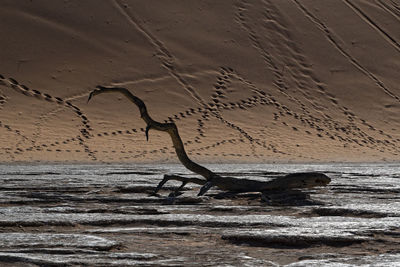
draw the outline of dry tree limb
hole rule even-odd
[[[263,192],[277,190],[282,190],[306,188],[311,188],[319,186],[326,186],[331,180],[329,177],[322,173],[314,172],[304,172],[302,173],[295,173],[281,176],[269,181],[260,181],[241,178],[225,177],[219,176],[213,180],[213,184],[222,190],[224,190],[238,193],[251,192]],[[205,185],[206,181],[196,178],[189,178],[176,175],[164,175],[163,179],[155,190],[155,194],[168,180],[173,180],[182,182],[181,188],[188,183],[194,183],[200,185]]]
[[[204,194],[212,185],[212,180],[215,178],[220,178],[220,176],[214,173],[208,169],[192,161],[187,155],[182,141],[179,134],[178,129],[175,123],[161,123],[156,121],[151,118],[147,111],[146,106],[142,100],[135,96],[128,90],[126,88],[116,87],[109,87],[97,86],[96,89],[91,92],[88,99],[88,103],[93,96],[104,93],[109,93],[118,92],[122,94],[128,98],[132,102],[137,105],[139,109],[141,117],[147,125],[145,133],[146,133],[146,138],[148,141],[148,134],[150,129],[167,132],[170,136],[172,140],[176,153],[180,161],[185,167],[193,172],[198,174],[204,177],[209,183],[206,183],[200,191],[199,195]]]
[[[245,179],[241,179],[229,177],[223,177],[192,161],[187,155],[185,151],[184,146],[179,134],[178,129],[175,123],[161,123],[152,119],[148,113],[146,106],[142,100],[134,95],[126,88],[116,87],[108,87],[98,86],[89,94],[88,102],[93,96],[104,93],[110,93],[119,92],[125,96],[139,108],[141,118],[145,121],[147,125],[145,133],[148,141],[148,134],[150,129],[167,132],[171,138],[178,158],[185,167],[195,173],[203,176],[205,180],[197,178],[190,178],[174,175],[165,175],[163,180],[159,184],[155,190],[156,194],[168,180],[175,180],[183,183],[176,191],[177,192],[183,188],[188,183],[193,183],[203,185],[198,195],[204,195],[212,186],[216,186],[222,190],[234,192],[264,192],[274,190],[285,190],[295,188],[311,188],[317,186],[325,186],[332,180],[324,174],[315,172],[290,174],[273,180],[268,182]]]

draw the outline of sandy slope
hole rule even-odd
[[[400,103],[400,4],[392,0],[318,0],[207,1],[15,1],[2,1],[0,11],[0,74],[4,76],[0,81],[0,161],[170,161],[176,158],[166,135],[150,132],[150,142],[146,142],[136,107],[119,95],[100,96],[86,105],[87,94],[98,84],[125,86],[145,101],[155,119],[176,121],[190,154],[195,160],[210,161],[270,162],[278,161],[396,161],[400,159],[399,109]],[[10,88],[11,77],[28,88]]]

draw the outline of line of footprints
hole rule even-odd
[[[268,105],[273,107],[277,110],[272,115],[275,121],[282,120],[285,116],[289,116],[299,121],[301,125],[311,129],[304,130],[306,134],[312,135],[311,128],[315,129],[317,137],[326,137],[346,143],[351,143],[376,149],[382,152],[389,151],[396,155],[399,151],[395,144],[400,139],[395,139],[380,130],[379,134],[392,140],[380,140],[370,136],[354,125],[341,125],[333,120],[316,118],[309,114],[298,114],[292,111],[286,106],[281,104],[270,94],[266,93],[242,77],[231,68],[221,67],[217,76],[210,102],[205,107],[191,108],[168,117],[164,122],[175,122],[198,114],[197,125],[197,134],[193,140],[185,142],[185,145],[202,144],[202,138],[206,137],[205,127],[211,116],[215,116],[220,122],[238,132],[241,138],[237,139],[222,140],[210,145],[189,149],[187,153],[198,155],[212,155],[205,151],[227,143],[245,142],[243,138],[247,139],[251,144],[255,144],[275,153],[288,154],[265,141],[253,137],[243,129],[222,117],[221,112],[225,110],[231,110],[240,109],[244,110],[261,105]],[[14,150],[17,155],[27,151],[39,151],[43,150],[61,152],[86,152],[92,160],[97,160],[96,156],[97,150],[91,150],[84,140],[95,136],[100,137],[144,133],[145,129],[127,129],[108,132],[94,133],[88,118],[79,107],[59,97],[55,97],[37,90],[31,89],[12,78],[5,78],[0,74],[0,85],[5,85],[27,96],[33,97],[64,106],[71,110],[81,121],[80,133],[76,136],[46,144],[36,145],[18,130],[14,130],[10,125],[0,122],[0,126],[17,135],[25,141],[33,144],[25,149],[18,147]],[[226,102],[229,97],[229,89],[233,80],[238,81],[247,86],[252,93],[250,97],[236,101]],[[137,158],[144,157],[148,154],[159,153],[166,153],[175,154],[168,147],[149,151],[110,151],[104,150],[103,153],[117,153],[130,155],[122,158]],[[63,150],[55,147],[66,143],[77,142],[84,150]],[[0,94],[0,109],[7,101],[7,96]],[[299,131],[298,127],[290,126],[283,120],[282,125],[290,127],[295,131]],[[377,131],[364,120],[360,120],[363,125],[368,125],[370,130]],[[355,120],[356,116],[350,112],[349,116]],[[227,154],[233,156],[241,157],[241,154]],[[361,141],[354,137],[361,137]]]

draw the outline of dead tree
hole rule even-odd
[[[97,86],[89,95],[88,101],[96,95],[104,93],[113,93],[118,92],[125,96],[139,108],[141,118],[145,121],[146,125],[145,135],[148,142],[150,129],[166,132],[170,135],[178,158],[183,165],[191,171],[204,177],[206,179],[184,177],[175,175],[164,175],[164,177],[155,190],[156,194],[168,180],[175,180],[183,183],[175,192],[179,192],[187,183],[194,183],[202,186],[198,194],[200,196],[206,193],[211,187],[215,186],[222,190],[236,193],[251,192],[260,192],[264,194],[274,191],[283,191],[300,188],[310,188],[318,186],[325,186],[332,180],[324,174],[315,172],[307,173],[298,173],[286,175],[267,182],[245,179],[241,179],[230,177],[223,177],[192,161],[185,152],[184,146],[175,123],[161,123],[154,120],[149,115],[145,104],[141,99],[134,95],[126,88]]]

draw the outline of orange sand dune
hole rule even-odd
[[[203,1],[93,1],[10,1],[1,2],[0,15],[0,139],[0,162],[27,161],[96,162],[162,162],[177,161],[168,135],[150,130],[150,141],[146,142],[143,130],[144,125],[135,106],[120,95],[100,95],[87,105],[88,94],[98,84],[124,86],[145,101],[152,116],[159,121],[173,121],[178,125],[189,155],[195,160],[206,162],[314,162],[337,161],[399,161],[400,152],[400,4],[392,0],[317,0]]]

